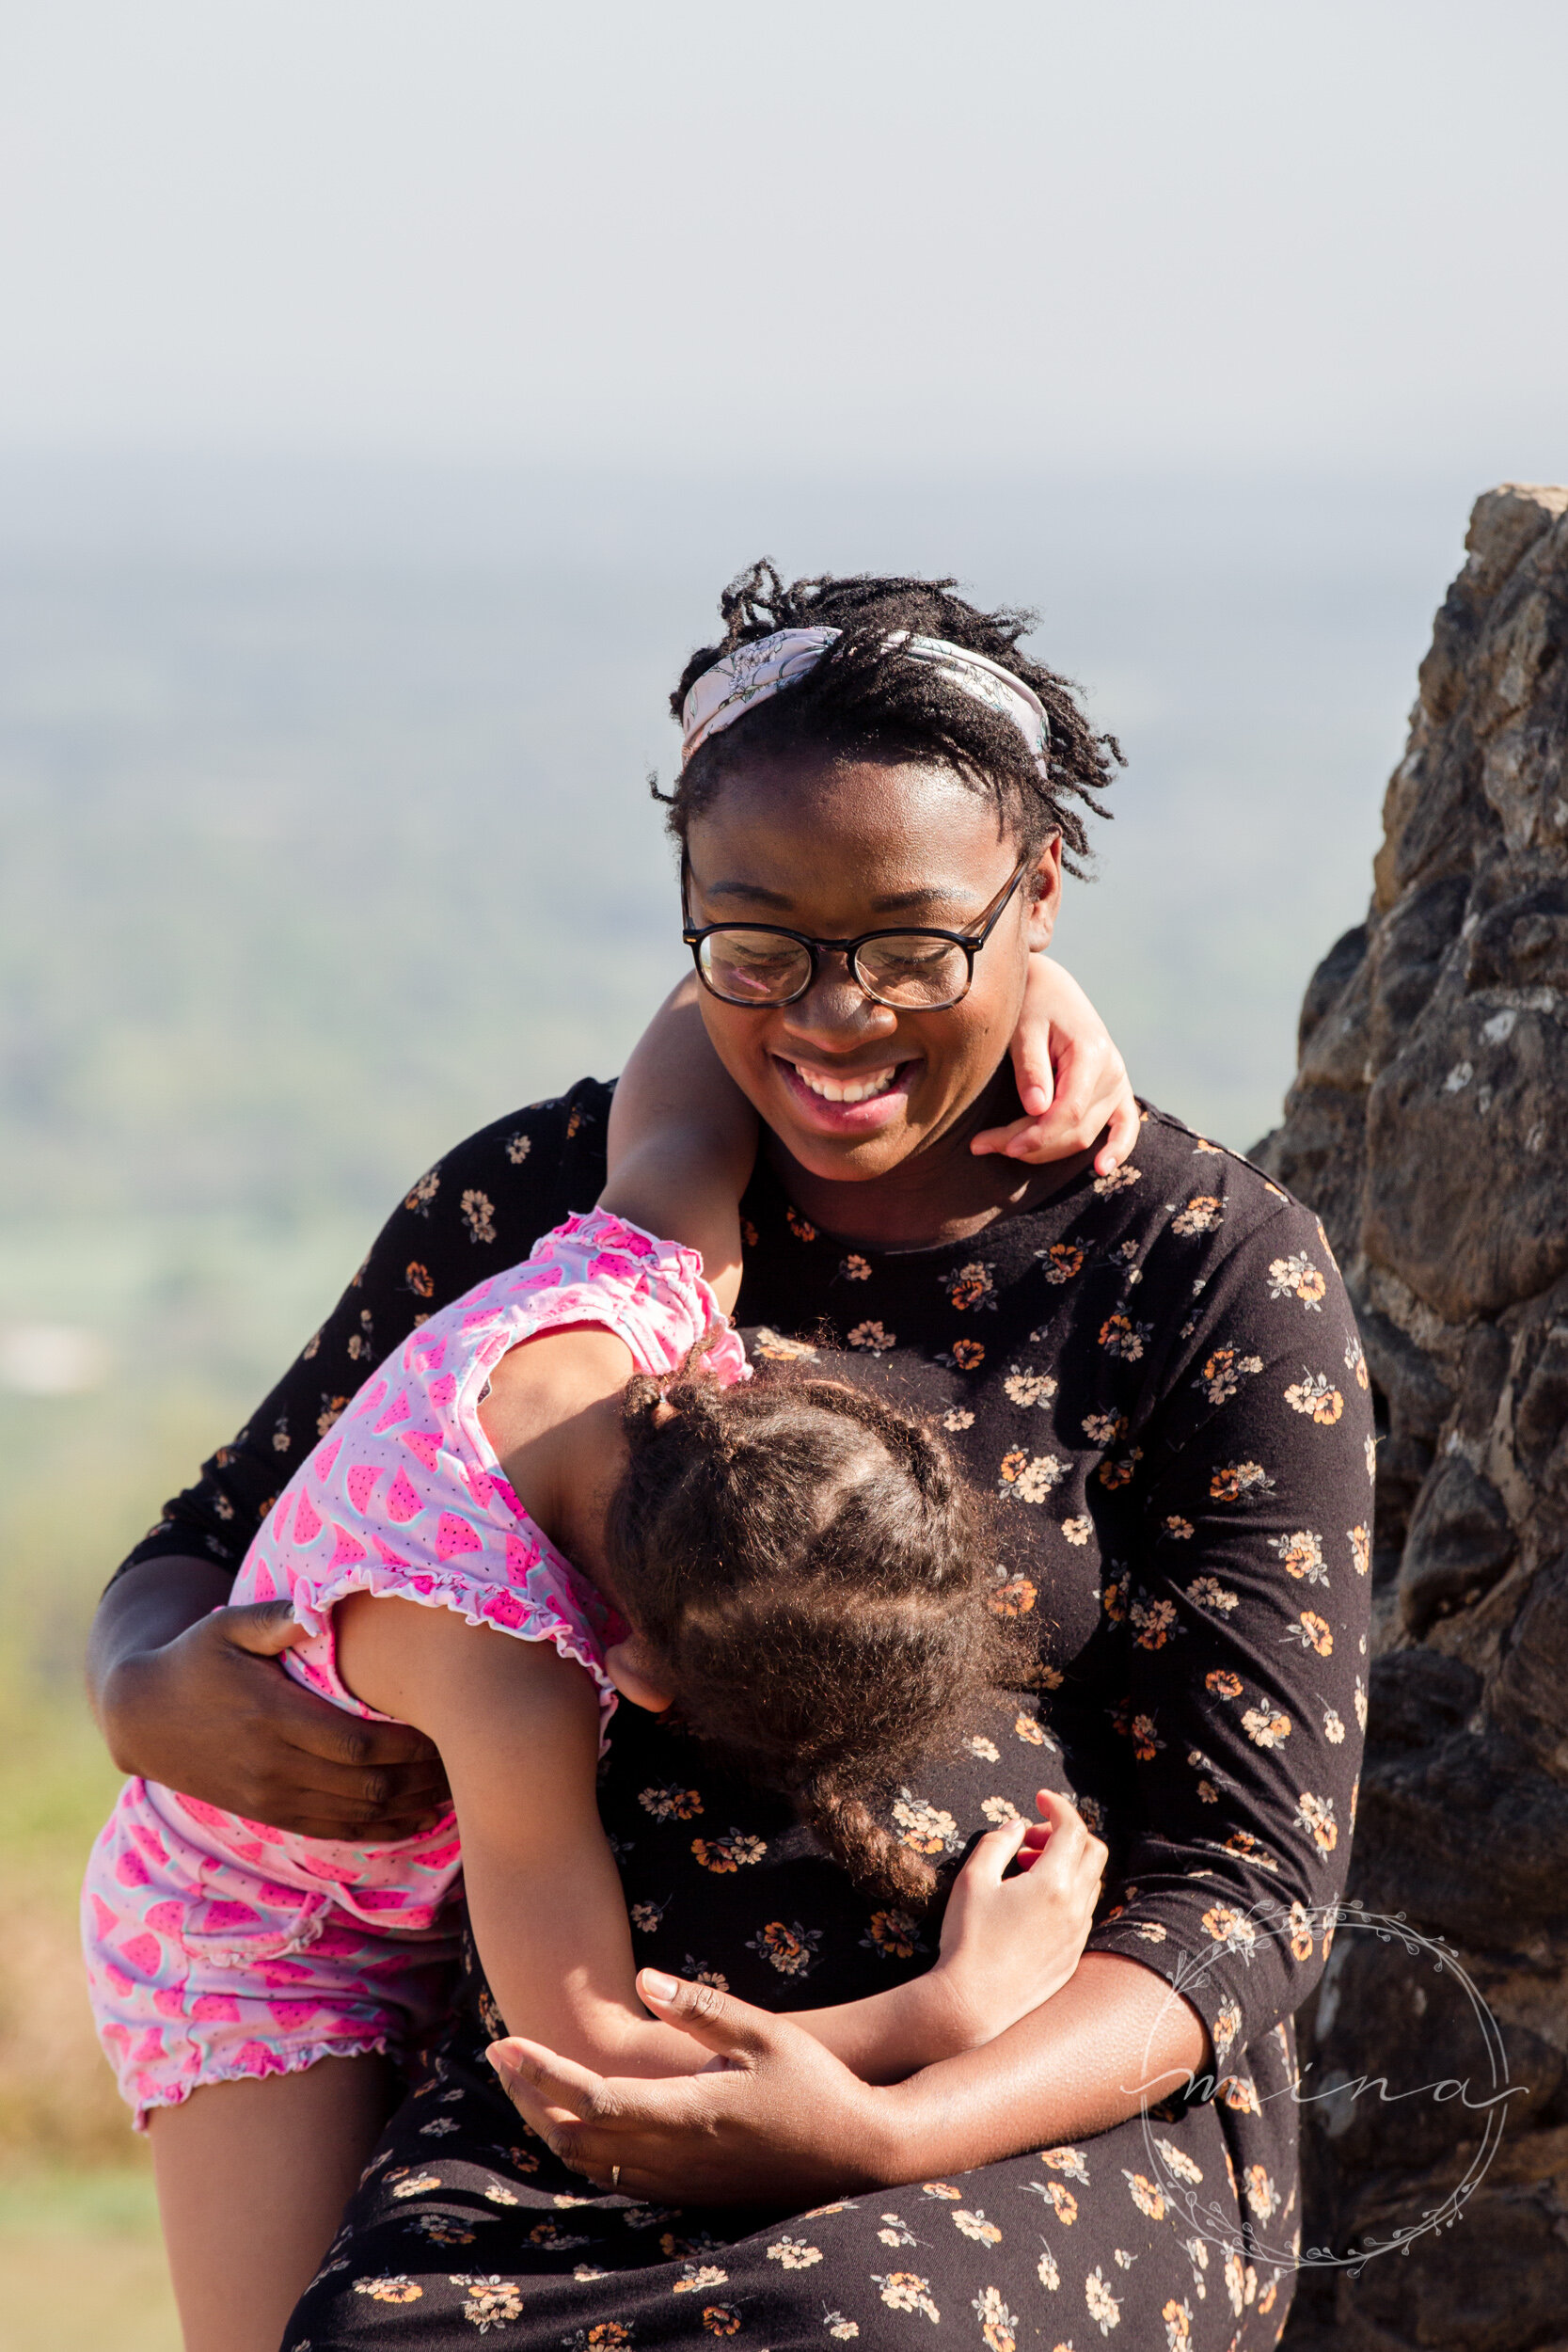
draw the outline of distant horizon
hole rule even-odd
[[[1072,886],[1060,921],[1061,953],[1100,1002],[1145,1092],[1241,1149],[1274,1123],[1291,1073],[1296,1011],[1311,967],[1365,908],[1382,802],[1436,608],[1459,564],[1470,501],[1434,485],[1239,478],[881,485],[332,466],[197,464],[31,467],[25,500],[0,456],[0,796],[11,846],[0,895],[11,1013],[0,1022],[0,1085],[37,1214],[62,1183],[131,1204],[356,1200],[368,1211],[461,1127],[618,1060],[678,966],[671,865],[644,779],[674,765],[668,694],[688,651],[716,635],[719,589],[765,550],[786,569],[951,570],[979,599],[1037,610],[1035,644],[1127,749],[1091,887]],[[415,980],[417,934],[462,943],[479,928],[493,985],[476,1003],[453,965],[435,997]],[[378,990],[408,1007],[395,1054],[370,1011]],[[338,1107],[349,1078],[365,1098],[346,1122]]]
[[[0,560],[51,550],[288,561],[399,555],[415,562],[626,561],[634,549],[682,564],[694,545],[745,536],[749,560],[814,531],[835,540],[853,531],[923,542],[926,568],[963,560],[964,545],[1010,543],[1038,560],[1015,524],[1021,511],[1061,515],[1082,553],[1097,511],[1124,549],[1180,532],[1192,560],[1317,567],[1342,559],[1347,525],[1362,563],[1402,562],[1415,548],[1457,564],[1473,500],[1524,472],[1483,478],[1464,466],[1171,465],[1037,468],[782,465],[528,461],[330,449],[0,445]],[[804,552],[802,563],[856,569],[889,558]],[[990,595],[1018,594],[1004,581],[974,582]]]

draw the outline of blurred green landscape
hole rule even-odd
[[[1363,910],[1380,803],[1434,606],[1457,564],[1467,491],[1450,484],[1257,483],[704,483],[5,464],[0,476],[0,1847],[8,1896],[0,1989],[0,2300],[32,2344],[103,2341],[88,2305],[102,2289],[121,2352],[173,2344],[145,2175],[90,2034],[74,1954],[74,1884],[115,1782],[80,1698],[80,1650],[95,1596],[126,1548],[309,1335],[410,1177],[467,1130],[588,1071],[609,1075],[681,962],[672,863],[644,777],[673,758],[666,695],[730,575],[766,550],[789,569],[956,571],[982,600],[1038,606],[1040,651],[1082,684],[1130,755],[1095,884],[1072,889],[1058,943],[1117,1033],[1139,1089],[1243,1149],[1273,1122],[1292,1065],[1295,1008],[1313,962]],[[77,2272],[71,2330],[49,2297]]]

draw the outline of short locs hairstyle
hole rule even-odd
[[[848,1383],[790,1371],[726,1388],[689,1365],[672,1384],[640,1376],[627,1385],[624,1409],[630,1460],[608,1510],[607,1543],[618,1600],[654,1656],[685,1724],[730,1762],[791,1797],[832,1853],[861,1882],[919,1907],[938,1884],[930,1863],[900,1844],[871,1814],[926,1756],[958,1733],[965,1714],[987,1691],[1027,1687],[1039,1674],[1034,1644],[990,1607],[994,1547],[990,1510],[930,1429]]]
[[[684,843],[690,819],[711,802],[724,778],[750,757],[803,753],[942,764],[971,788],[989,796],[1022,850],[1061,835],[1067,870],[1081,875],[1091,848],[1083,812],[1109,817],[1100,799],[1125,760],[1115,736],[1094,731],[1070,683],[1018,649],[1038,616],[1024,610],[982,611],[957,594],[954,580],[823,575],[784,584],[771,561],[764,559],[734,580],[720,598],[724,637],[692,654],[670,700],[677,722],[691,683],[736,647],[787,628],[832,627],[842,633],[807,674],[702,744],[667,795],[651,780],[653,794],[667,805],[670,829]],[[1049,716],[1048,773],[1044,775],[1010,721],[962,692],[933,665],[902,660],[894,640],[901,631],[942,638],[1002,663],[1034,690]]]

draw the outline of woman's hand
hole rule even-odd
[[[990,2041],[1051,1998],[1073,1975],[1088,1938],[1109,1850],[1086,1827],[1068,1797],[1041,1788],[1035,1798],[1043,1820],[1030,1825],[1021,1818],[980,1837],[953,1886],[942,1916],[939,1959],[927,1980],[933,1992],[940,1985],[956,2021],[956,2046],[975,2046]],[[1016,1858],[1019,1875],[1003,1876]]]
[[[722,2061],[721,2070],[663,2079],[606,2078],[518,2037],[493,2043],[487,2056],[520,2115],[565,2164],[601,2186],[665,2204],[773,2202],[796,2209],[902,2176],[885,2143],[884,2092],[868,2087],[800,2027],[702,1984],[684,1982],[645,1968],[638,1977],[638,1994],[656,2017],[690,2034]]]
[[[113,1584],[100,1606],[90,1646],[88,1678],[95,1709],[116,1766],[254,1820],[309,1836],[371,1843],[403,1836],[437,1815],[448,1801],[445,1778],[433,1743],[407,1725],[358,1719],[308,1692],[282,1670],[279,1654],[305,1636],[286,1603],[222,1607],[230,1580],[204,1563],[166,1558],[144,1563]]]
[[[839,2194],[968,2170],[1032,2148],[1094,2135],[1133,2115],[1214,2064],[1204,2024],[1183,1997],[1148,1966],[1116,1954],[1088,1951],[1061,1991],[997,2039],[888,2088],[868,2087],[799,2026],[703,1986],[642,1971],[637,1984],[647,2009],[713,2050],[725,2071],[672,2080],[605,2079],[521,2040],[492,2044],[490,2058],[523,2119],[562,2159],[600,2185],[660,2202],[773,2203],[799,2210]]]
[[[1105,1129],[1105,1139],[1093,1162],[1097,1174],[1109,1174],[1128,1157],[1138,1136],[1140,1115],[1120,1053],[1084,991],[1061,965],[1038,953],[1032,955],[1023,1008],[1010,1047],[1018,1093],[1025,1116],[1008,1125],[983,1131],[973,1138],[970,1150],[977,1155],[998,1153],[1032,1164],[1049,1163],[1089,1149]]]

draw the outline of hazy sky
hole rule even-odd
[[[774,10],[704,0],[578,7],[486,0],[9,0],[0,28],[0,447],[265,451],[610,465],[1102,469],[1109,465],[1461,469],[1475,480],[1567,471],[1568,5],[1557,0],[799,0]]]

